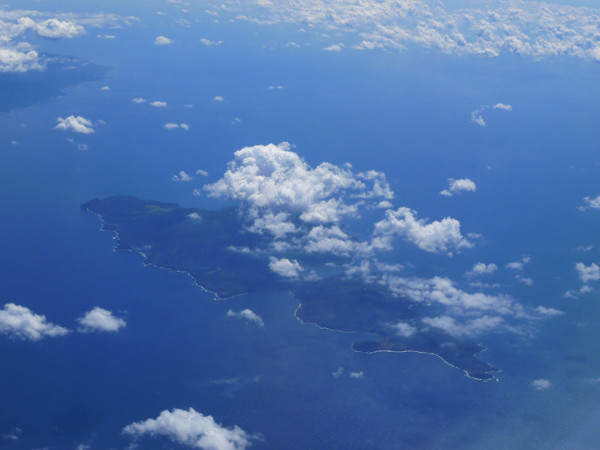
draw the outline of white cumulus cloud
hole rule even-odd
[[[217,46],[222,44],[224,42],[221,40],[217,41],[213,41],[205,38],[200,39],[200,41],[203,44],[207,46]]]
[[[498,109],[510,112],[512,111],[512,105],[508,104],[498,103],[493,106],[493,109]]]
[[[458,179],[448,178],[448,189],[441,191],[440,194],[446,196],[452,196],[459,193],[464,192],[475,192],[477,189],[476,183],[467,178],[462,179]]]
[[[188,447],[206,450],[242,450],[250,446],[253,437],[238,426],[228,428],[216,423],[212,416],[206,416],[196,411],[192,407],[187,410],[180,409],[166,410],[162,411],[156,419],[149,419],[127,425],[122,433],[136,437],[147,435],[152,437],[159,436],[164,436],[175,442]]]
[[[156,46],[157,45],[161,46],[164,45],[168,45],[173,44],[174,41],[171,39],[167,37],[160,35],[158,36],[157,36],[154,42]]]
[[[126,322],[121,318],[114,316],[111,311],[98,307],[94,307],[93,309],[87,312],[81,317],[77,319],[80,325],[77,331],[84,332],[93,332],[97,331],[116,332],[126,326]]]
[[[473,276],[490,275],[494,273],[498,269],[497,265],[493,263],[487,264],[481,262],[477,262],[470,271],[466,275]]]
[[[297,260],[291,260],[284,258],[279,259],[275,257],[271,256],[270,258],[269,265],[270,270],[279,275],[283,277],[290,278],[298,278],[302,270],[303,270]]]
[[[583,262],[579,262],[575,264],[575,268],[581,281],[584,283],[588,283],[590,281],[595,281],[600,280],[600,267],[595,263],[590,264],[592,265],[586,266]]]
[[[58,124],[56,125],[55,129],[65,131],[71,131],[79,133],[88,134],[95,132],[94,128],[94,124],[89,120],[81,116],[70,115],[66,118],[59,117],[57,120]]]
[[[226,317],[231,318],[243,319],[254,323],[260,327],[264,327],[264,323],[261,317],[249,309],[245,309],[239,312],[236,312],[232,310],[228,310]]]
[[[417,212],[405,207],[401,207],[396,210],[387,210],[385,218],[375,224],[375,237],[389,238],[395,236],[399,236],[412,243],[424,250],[433,253],[446,253],[451,254],[453,251],[473,247],[472,243],[462,236],[460,231],[461,225],[457,219],[447,217],[439,221],[435,221],[427,224],[425,219],[416,219]]]
[[[162,108],[163,107],[167,107],[167,102],[163,101],[154,101],[150,103],[151,106],[156,107]]]
[[[549,389],[552,385],[550,381],[547,379],[537,379],[531,382],[531,384],[535,389],[540,391]]]
[[[45,337],[53,337],[68,334],[69,330],[63,327],[48,322],[45,316],[33,313],[29,308],[11,303],[7,303],[0,311],[0,334],[8,335],[10,337],[26,340],[37,341]]]

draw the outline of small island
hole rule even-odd
[[[419,314],[414,311],[415,303],[407,298],[392,295],[385,287],[366,283],[360,278],[337,275],[315,280],[286,280],[269,270],[268,252],[239,251],[243,249],[266,248],[268,241],[261,235],[248,231],[237,208],[231,207],[216,211],[181,207],[177,204],[138,199],[130,196],[115,196],[103,200],[95,199],[82,205],[81,209],[98,215],[103,221],[102,229],[117,233],[116,249],[133,251],[143,255],[146,264],[188,273],[199,286],[223,299],[238,295],[272,289],[291,291],[301,304],[295,315],[303,322],[334,330],[373,335],[373,340],[357,342],[352,346],[355,351],[369,353],[385,351],[394,352],[416,352],[436,355],[449,364],[462,370],[471,378],[484,381],[493,380],[497,369],[475,358],[484,348],[471,341],[456,338],[440,330],[429,328],[419,330],[407,336],[400,335],[388,324],[402,322],[416,326],[420,321]]]

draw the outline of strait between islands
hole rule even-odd
[[[419,330],[420,316],[414,310],[415,302],[405,297],[392,295],[385,287],[367,283],[360,278],[338,275],[313,281],[282,279],[268,268],[268,257],[265,252],[243,252],[232,250],[238,248],[266,248],[268,241],[263,235],[248,232],[237,208],[232,207],[217,211],[181,207],[177,204],[138,199],[130,196],[116,196],[104,199],[94,199],[82,205],[80,209],[97,214],[103,221],[103,230],[117,233],[116,249],[134,251],[143,255],[146,263],[173,270],[189,273],[198,285],[222,298],[269,289],[289,290],[302,303],[295,314],[302,322],[315,324],[320,327],[347,332],[356,332],[373,335],[373,340],[356,342],[352,345],[355,351],[369,353],[385,351],[396,352],[418,352],[436,355],[448,364],[462,370],[471,378],[483,381],[493,380],[496,369],[475,357],[484,348],[474,342],[454,337],[440,330],[429,328]],[[399,322],[413,324],[416,331],[408,336],[399,336],[389,324]]]

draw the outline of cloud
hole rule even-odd
[[[575,264],[575,268],[581,281],[584,283],[588,283],[590,281],[595,281],[600,280],[600,267],[595,263],[590,264],[592,265],[586,266],[583,262],[579,262]]]
[[[512,110],[512,105],[500,103],[498,103],[493,106],[493,109],[499,109],[509,112],[513,111]]]
[[[520,261],[512,262],[506,264],[506,268],[521,271],[524,269],[524,265],[530,262],[530,257],[528,256],[524,256]]]
[[[20,50],[12,48],[0,48],[0,72],[26,72],[30,70],[36,70],[41,71],[45,69],[45,64],[40,61],[38,53],[36,51],[29,49]]]
[[[344,44],[340,44],[333,44],[327,47],[324,47],[323,50],[333,52],[340,52],[344,46]]]
[[[45,337],[52,337],[65,335],[70,332],[65,328],[54,324],[47,321],[45,316],[36,314],[26,307],[7,302],[0,311],[0,334],[8,335],[10,337],[25,340],[37,341]]]
[[[237,20],[244,20],[260,24],[292,23],[311,27],[317,31],[343,31],[349,42],[362,41],[355,48],[368,49],[386,48],[399,51],[411,46],[434,49],[447,54],[496,57],[502,54],[515,54],[539,59],[546,57],[567,55],[574,57],[600,60],[600,47],[598,43],[598,26],[600,15],[597,9],[533,1],[510,0],[499,2],[488,2],[483,6],[459,8],[447,7],[443,3],[424,0],[407,0],[397,1],[363,0],[349,3],[345,0],[330,0],[326,2],[310,0],[300,0],[292,2],[263,2],[263,8],[257,9],[248,6],[236,10]]]
[[[473,267],[467,274],[469,276],[475,276],[490,275],[494,273],[498,269],[497,265],[493,263],[487,264],[481,262],[477,262]]]
[[[195,171],[196,175],[200,175],[204,177],[208,176],[208,172],[207,171],[202,169],[199,169]]]
[[[182,129],[186,131],[190,130],[189,129],[189,126],[185,123],[178,124],[176,123],[166,123],[163,127],[167,130],[173,130],[181,128]]]
[[[135,97],[137,98],[133,98],[132,101],[133,102],[138,104],[145,103],[147,100],[141,97]]]
[[[462,179],[458,179],[448,178],[448,184],[449,186],[447,190],[440,191],[440,194],[446,196],[453,196],[454,194],[458,194],[462,192],[475,192],[477,189],[475,182],[467,178]]]
[[[274,272],[283,277],[290,278],[298,278],[302,270],[303,270],[297,260],[291,260],[284,258],[279,259],[275,257],[271,256],[270,258],[269,265],[270,270]]]
[[[445,316],[433,317],[426,317],[422,319],[423,323],[432,327],[441,329],[449,334],[456,336],[475,336],[498,328],[503,322],[503,318],[496,316],[490,317],[486,315],[459,323],[455,318],[443,315]]]
[[[478,109],[471,112],[471,121],[476,124],[482,127],[486,127],[486,123],[482,116],[482,113],[486,107],[484,106],[483,106]]]
[[[531,384],[535,389],[540,391],[549,389],[552,385],[550,381],[547,379],[537,379],[531,382]]]
[[[81,116],[70,115],[66,118],[59,117],[57,120],[58,124],[56,125],[55,129],[65,131],[72,131],[78,133],[89,134],[95,132],[94,128],[94,124],[89,120]]]
[[[87,312],[81,317],[77,319],[80,325],[77,331],[84,332],[93,332],[97,331],[116,332],[126,326],[126,322],[121,318],[116,317],[108,310],[98,307],[94,307],[93,309]]]
[[[554,308],[548,308],[541,305],[537,307],[536,306],[535,311],[542,316],[547,317],[553,317],[561,315],[565,314],[564,313],[564,312]]]
[[[332,372],[332,376],[335,378],[338,378],[344,374],[344,369],[343,367],[339,367],[336,371]]]
[[[98,34],[96,37],[100,39],[106,39],[111,40],[116,38],[116,36],[111,34]]]
[[[350,378],[355,379],[364,379],[364,372],[360,371],[361,372],[351,372],[349,375]]]
[[[269,90],[280,90],[285,88],[281,85],[271,85],[266,88]]]
[[[473,244],[462,236],[460,231],[461,225],[459,221],[453,218],[447,217],[439,221],[435,221],[427,224],[425,219],[416,219],[417,212],[405,207],[401,207],[396,210],[387,210],[384,219],[376,223],[374,235],[378,237],[389,238],[395,236],[399,236],[412,243],[424,250],[433,253],[446,253],[451,255],[453,251],[459,250],[463,248],[472,248]]]
[[[207,46],[217,46],[222,44],[223,42],[222,40],[216,41],[212,41],[208,39],[204,38],[203,38],[199,41],[203,44]]]
[[[227,311],[226,317],[231,318],[243,319],[254,323],[260,327],[264,327],[264,323],[261,317],[249,309],[245,309],[239,312],[235,312],[231,309]]]
[[[600,194],[599,196],[592,198],[588,196],[583,199],[586,204],[587,205],[581,206],[578,208],[582,211],[584,211],[588,209],[600,209]]]
[[[193,220],[201,221],[202,219],[202,217],[199,213],[195,212],[194,212],[189,214],[188,213],[187,217]]]
[[[218,95],[214,97],[214,100],[218,102],[222,102],[224,101],[224,97],[223,97],[219,95]]]
[[[404,337],[409,337],[413,335],[417,332],[417,328],[407,323],[403,322],[399,322],[394,324],[390,324],[390,328],[399,336]]]
[[[36,33],[40,36],[53,39],[62,39],[60,38],[69,39],[75,37],[84,33],[86,29],[82,26],[69,21],[62,21],[53,18],[36,23],[34,26]]]
[[[321,224],[338,222],[343,216],[352,216],[357,213],[359,206],[366,204],[368,200],[383,196],[390,198],[394,195],[387,183],[383,174],[371,180],[364,174],[354,174],[348,167],[344,168],[328,163],[322,163],[313,169],[294,152],[290,151],[291,145],[285,142],[277,145],[272,144],[247,147],[235,152],[235,159],[228,164],[228,169],[221,180],[203,187],[209,196],[234,199],[244,201],[250,208],[250,213],[255,216],[283,212],[297,214],[302,222]],[[345,195],[355,199],[353,204],[349,204],[344,200]],[[372,189],[367,188],[367,184],[373,184]],[[358,195],[362,200],[357,201]]]
[[[162,108],[163,107],[167,107],[167,102],[163,101],[154,101],[150,103],[151,106],[156,107]]]
[[[172,180],[176,182],[188,182],[194,179],[193,178],[193,177],[188,174],[184,171],[183,170],[176,174],[172,175]]]
[[[174,42],[173,40],[161,35],[160,35],[154,40],[155,45],[159,45],[160,46],[173,44]]]
[[[255,438],[239,427],[228,428],[216,423],[212,416],[205,416],[191,408],[187,410],[177,409],[162,411],[157,418],[133,423],[125,427],[122,433],[136,437],[141,437],[145,435],[166,437],[175,442],[188,447],[206,450],[243,450],[251,445],[251,440]]]

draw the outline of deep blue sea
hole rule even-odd
[[[0,436],[18,433],[19,441],[0,438],[1,448],[126,448],[132,440],[120,432],[126,424],[156,416],[165,409],[192,407],[224,424],[262,435],[253,447],[274,449],[423,448],[592,448],[598,441],[600,354],[600,309],[597,292],[576,300],[563,298],[565,292],[578,286],[575,261],[597,261],[599,215],[576,210],[584,197],[600,194],[599,64],[571,59],[533,61],[514,56],[494,58],[448,57],[432,51],[327,53],[314,47],[288,48],[275,45],[288,30],[247,25],[215,25],[207,19],[189,30],[148,16],[143,25],[116,30],[114,41],[95,38],[95,30],[74,41],[41,41],[39,51],[76,57],[100,66],[96,80],[62,86],[65,68],[52,68],[60,97],[44,97],[0,115],[0,304],[14,302],[74,331],[78,316],[98,305],[125,318],[128,326],[118,333],[80,333],[32,342],[0,338]],[[221,208],[225,203],[192,194],[194,188],[219,179],[235,151],[245,146],[289,141],[309,164],[351,162],[355,170],[384,170],[396,194],[395,206],[408,206],[434,221],[449,216],[460,218],[464,232],[482,233],[478,246],[451,257],[423,253],[403,243],[388,260],[407,264],[408,275],[451,277],[469,289],[463,274],[479,261],[504,264],[531,255],[526,274],[534,280],[533,287],[518,283],[506,269],[498,272],[503,291],[527,305],[559,308],[566,315],[534,324],[528,333],[486,335],[480,342],[488,348],[479,358],[501,369],[498,382],[478,383],[433,356],[414,354],[358,354],[349,347],[358,337],[301,324],[293,315],[298,303],[286,292],[268,292],[216,302],[185,275],[143,265],[141,255],[113,251],[113,234],[101,231],[98,218],[78,208],[89,199],[123,194],[205,208]],[[53,129],[57,117],[72,114],[107,122],[91,135],[71,135]],[[449,177],[477,179],[478,194],[447,199],[439,195]],[[485,129],[470,122],[470,113],[480,104],[511,103],[514,111],[485,110]],[[252,309],[264,319],[265,327],[225,318],[228,310]],[[210,174],[186,184],[173,182],[170,177],[181,170],[193,173],[201,168]],[[141,448],[178,448],[170,440],[140,440]],[[177,44],[163,49],[152,44],[158,32],[172,37]],[[531,388],[532,379],[550,378],[553,387],[543,392]],[[168,102],[166,109],[131,102],[134,97]],[[199,45],[199,37],[225,40],[219,48]],[[345,373],[364,372],[364,379],[331,376],[341,366]],[[162,129],[166,122],[187,123],[190,131]],[[357,232],[369,232],[369,221],[355,223]],[[591,253],[577,253],[575,247],[596,244]]]

